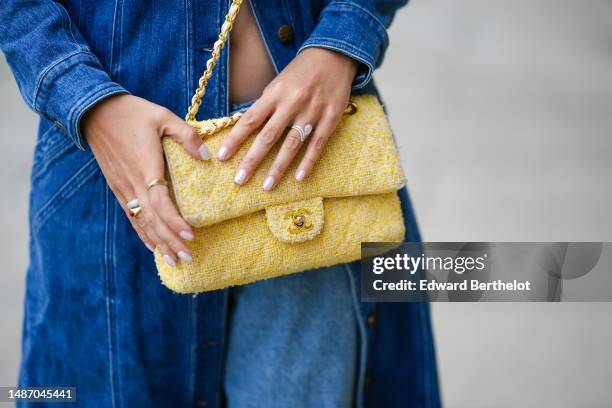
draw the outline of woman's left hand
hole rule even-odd
[[[359,64],[349,57],[329,50],[317,48],[308,48],[303,51],[266,87],[262,95],[243,115],[233,128],[218,152],[218,157],[221,161],[230,159],[250,135],[261,128],[249,150],[240,163],[234,182],[241,185],[249,180],[265,157],[280,138],[285,136],[282,146],[268,171],[262,189],[271,190],[275,187],[302,146],[306,144],[306,151],[294,177],[301,181],[310,174],[328,139],[338,124],[348,103],[352,84]],[[294,124],[304,129],[306,124],[312,125],[312,134],[303,143],[298,132],[294,130],[287,130]]]

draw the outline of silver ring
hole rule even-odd
[[[308,137],[311,133],[313,128],[311,124],[307,123],[303,128],[297,125],[293,125],[292,124],[291,129],[296,131],[299,135],[301,142],[304,142]]]
[[[126,205],[126,206],[129,210],[134,209],[141,206],[138,199],[133,199],[129,201],[128,201]]]

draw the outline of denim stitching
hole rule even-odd
[[[49,64],[38,76],[34,90],[34,94],[31,103],[32,108],[37,112],[40,112],[40,110],[37,106],[38,101],[37,100],[43,83],[47,75],[59,65],[76,56],[80,54],[86,54],[90,56],[96,58],[90,51],[79,50],[65,55]]]
[[[349,10],[353,7],[365,13],[382,27],[382,28],[386,33],[386,27],[379,18],[363,7],[361,5],[350,2],[344,1],[335,1],[327,6],[328,8],[327,10],[333,9],[344,10]]]
[[[66,137],[62,137],[59,142],[55,143],[52,147],[50,147],[48,151],[44,158],[45,163],[45,167],[52,163],[67,150],[68,150],[74,147],[72,140]],[[52,131],[56,129],[50,128]]]
[[[374,56],[369,54],[356,46],[343,40],[327,37],[321,37],[317,36],[309,39],[302,45],[301,49],[314,46],[321,47],[333,47],[337,44],[345,48],[336,48],[340,51],[349,52],[352,54],[356,54],[355,57],[368,66],[372,65],[366,59],[374,59]]]
[[[111,52],[112,60],[111,58],[112,64],[109,65],[109,69],[111,74],[111,78],[115,78],[119,77],[121,62],[121,56],[123,39],[122,35],[121,24],[124,14],[124,2],[121,0],[116,0],[116,8],[113,20],[112,53]],[[114,37],[116,33],[117,38]]]
[[[421,322],[421,330],[424,334],[422,338],[424,353],[423,352],[424,364],[423,372],[425,383],[425,394],[426,404],[428,407],[432,406],[431,398],[432,378],[431,365],[435,363],[432,358],[433,356],[433,339],[430,332],[431,328],[426,324],[426,319],[427,317],[425,312],[427,305],[419,302],[419,311]]]
[[[115,252],[117,240],[117,210],[116,201],[112,199],[115,197],[109,193],[110,203],[112,209],[111,213],[112,217],[112,232],[111,251],[112,267],[111,271],[112,283],[112,298],[110,299],[110,303],[112,311],[111,322],[113,325],[113,338],[115,347],[113,368],[113,377],[116,384],[115,387],[116,391],[114,398],[118,401],[117,405],[121,407],[124,406],[122,399],[121,372],[119,369],[120,365],[120,348],[118,347],[119,341],[118,337],[119,335],[117,314],[115,298],[115,290],[117,279],[117,257]],[[110,188],[104,182],[105,190],[110,192]]]
[[[217,329],[217,333],[219,333],[219,337],[217,340],[217,344],[220,349],[222,345],[226,346],[226,339],[225,337],[226,333],[225,328],[227,323],[228,295],[228,291],[226,288],[223,292],[222,296],[218,296],[217,299],[219,305],[217,310],[220,310]],[[218,355],[220,360],[220,364],[218,364],[218,379],[219,377],[218,386],[218,395],[221,395],[223,392],[224,376],[224,362],[225,352],[219,352]],[[217,405],[220,400],[217,399]]]
[[[109,251],[110,242],[109,237],[110,200],[109,195],[109,190],[106,186],[104,189],[105,197],[105,214],[104,247],[104,263],[105,275],[106,297],[107,330],[108,342],[109,372],[109,381],[111,393],[111,406],[115,408],[115,395],[113,354],[113,342],[111,318],[111,307],[110,303],[111,283],[110,268],[109,261],[111,258]]]
[[[293,26],[294,33],[296,29],[296,25],[292,15],[290,12],[289,1],[287,0],[283,0],[283,10],[288,23],[292,28]]]
[[[92,92],[92,95],[87,95],[74,105],[75,106],[72,111],[68,115],[68,123],[71,124],[73,123],[72,117],[76,114],[77,116],[74,122],[75,128],[69,130],[74,130],[74,143],[79,149],[84,151],[85,149],[83,137],[80,131],[80,122],[84,114],[94,105],[100,101],[116,94],[124,94],[128,93],[126,90],[113,83],[101,85],[99,88]],[[88,101],[85,104],[84,101]]]
[[[251,0],[251,5],[253,16],[261,36],[267,52],[269,58],[272,64],[277,75],[280,73],[279,67],[277,63],[274,58],[273,54],[270,49],[269,44],[269,38],[267,41],[266,37],[265,32],[262,27],[260,21],[259,12],[257,8],[256,1]]]
[[[230,289],[225,289],[223,292],[223,315],[222,324],[220,325],[222,340],[218,343],[223,345],[223,350],[221,350],[221,364],[220,377],[219,384],[220,394],[223,394],[225,387],[225,363],[227,360],[227,348],[228,350],[227,342],[229,339],[228,332],[230,324],[229,303]]]
[[[116,232],[116,217],[112,216],[112,230],[111,235],[114,242],[109,242],[108,234],[111,227],[109,218],[114,211],[114,204],[110,194],[110,188],[104,183],[106,212],[105,245],[105,257],[107,292],[106,304],[107,310],[107,327],[109,342],[108,341],[109,365],[109,376],[111,392],[111,404],[113,408],[117,405],[117,397],[116,388],[120,389],[118,373],[115,366],[115,358],[119,358],[113,352],[113,346],[117,344],[117,321],[113,318],[116,313],[113,300],[110,296],[114,296],[114,286],[116,266],[115,248],[114,244]],[[87,106],[83,107],[78,114],[76,122],[75,142],[80,149],[84,148],[81,138],[79,124],[82,116],[88,109],[104,97],[111,96],[102,94],[110,87],[106,86],[102,86],[94,92]],[[110,74],[116,76],[119,66],[115,66],[115,35],[117,35],[118,23],[120,9],[118,0],[115,1],[110,46],[109,69]],[[82,98],[75,106],[79,106],[83,104],[86,98]],[[74,116],[74,110],[69,116]],[[112,267],[109,263],[109,259],[112,263]],[[116,52],[120,52],[119,47]]]
[[[68,31],[69,34],[71,38],[71,42],[75,44],[76,46],[80,48],[80,46],[76,40],[72,29],[72,25],[70,17],[64,7],[55,2],[52,2],[54,6],[58,9],[58,11],[62,17],[62,22],[64,29],[64,30]]]
[[[114,65],[114,50],[115,44],[116,26],[118,15],[119,5],[119,1],[115,0],[114,11],[112,26],[111,31],[112,29],[110,45],[109,66],[109,72],[113,73],[112,69]]]
[[[68,115],[68,121],[70,122],[73,116],[80,110],[79,116],[87,109],[80,108],[80,105],[84,104],[88,100],[96,100],[102,94],[110,89],[117,88],[118,84],[112,82],[110,83],[103,83],[99,85],[93,90],[88,93],[83,95],[80,99],[78,99],[73,108]],[[91,102],[87,105],[90,106]]]
[[[253,105],[257,100],[258,99],[253,99],[248,101],[240,103],[232,104],[230,106],[230,115],[239,112],[243,112],[245,111]]]
[[[55,212],[60,206],[60,204],[70,198],[78,189],[92,178],[97,172],[98,167],[95,158],[92,158],[87,162],[69,179],[54,193],[34,216],[32,222],[32,235],[36,235],[45,223]]]
[[[368,68],[364,79],[355,85],[352,85],[352,89],[356,90],[364,88],[370,82],[375,67],[362,55],[364,55],[368,58],[373,59],[373,57],[359,50],[352,45],[341,40],[327,38],[325,37],[318,37],[316,38],[307,40],[301,47],[298,52],[299,53],[305,49],[314,47],[319,48],[324,48],[333,50],[343,54],[349,53],[352,58],[364,64]],[[330,44],[331,42],[339,43],[346,48],[344,48]],[[329,41],[330,43],[318,43],[319,40]]]
[[[356,408],[362,408],[364,403],[363,398],[363,387],[365,379],[365,372],[367,360],[367,332],[356,293],[357,293],[356,284],[352,272],[352,270],[349,264],[343,264],[348,274],[352,295],[354,308],[359,330],[360,350],[359,349],[358,376],[355,388],[356,400]]]
[[[32,182],[36,181],[47,171],[51,164],[52,164],[67,151],[73,147],[73,143],[71,139],[66,137],[63,137],[46,149],[49,149],[46,151],[41,151],[41,157],[33,164],[31,178]],[[40,137],[39,143],[46,143],[45,140],[49,134],[59,131],[52,126],[51,125]]]
[[[187,308],[188,314],[188,341],[190,344],[190,354],[188,380],[189,401],[195,403],[196,374],[197,366],[197,319],[198,315],[197,311],[198,307],[198,302],[197,295],[189,297],[189,303],[190,307]]]
[[[190,106],[190,95],[192,87],[196,88],[192,83],[193,72],[192,70],[193,60],[192,62],[191,43],[191,20],[193,12],[190,6],[191,2],[188,0],[186,0],[184,4],[185,6],[185,14],[186,18],[185,31],[185,67],[184,71],[185,77],[185,106],[188,107]]]

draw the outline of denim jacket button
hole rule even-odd
[[[285,44],[289,44],[293,42],[294,40],[294,31],[291,26],[285,24],[285,25],[280,26],[278,30],[278,37],[281,43]]]
[[[369,328],[373,328],[376,325],[377,317],[375,312],[370,312],[367,318],[367,324]]]
[[[65,130],[64,126],[57,120],[56,119],[53,123],[57,128],[58,129],[62,132],[66,131]]]

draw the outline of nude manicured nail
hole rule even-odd
[[[234,179],[234,182],[237,184],[241,185],[245,182],[246,178],[246,171],[243,169],[239,169]]]
[[[183,251],[179,251],[177,255],[178,255],[181,260],[185,262],[192,262],[193,260],[193,259],[190,255]]]
[[[227,154],[227,148],[224,146],[222,146],[219,150],[217,156],[219,160],[223,160],[226,158]]]
[[[299,181],[303,181],[305,177],[306,174],[304,170],[299,170],[296,175],[296,179]]]
[[[185,230],[183,230],[179,232],[179,236],[184,239],[188,241],[189,241],[193,240],[194,236],[189,232]]]
[[[154,252],[155,249],[150,245],[146,243],[145,244],[145,245],[147,248],[148,249],[152,252]]]
[[[201,158],[206,161],[211,159],[211,156],[209,151],[205,144],[203,144],[199,147],[198,151]]]
[[[270,176],[268,176],[265,180],[263,184],[263,189],[267,191],[271,190],[273,188],[275,180],[274,177]]]
[[[173,258],[166,254],[165,255],[164,253],[163,258],[168,265],[172,267],[176,266],[176,263]]]

